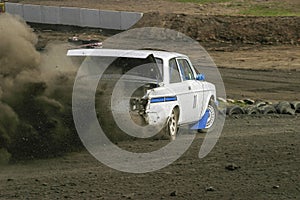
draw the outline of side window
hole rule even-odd
[[[187,60],[185,59],[177,59],[178,64],[181,71],[181,73],[183,80],[194,80],[195,78],[194,74]]]
[[[181,82],[180,73],[178,69],[178,67],[175,59],[171,59],[169,62],[169,75],[170,83],[176,83]]]

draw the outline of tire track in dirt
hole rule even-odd
[[[270,70],[249,70],[226,68],[219,68],[224,82],[227,95],[229,98],[238,99],[250,98],[266,100],[270,100],[279,101],[284,100],[289,101],[300,100],[300,78],[300,71]]]

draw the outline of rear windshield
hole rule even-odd
[[[163,63],[162,59],[156,58],[153,57],[153,55],[149,55],[148,57],[144,59],[140,58],[128,58],[124,57],[118,58],[112,62],[106,70],[105,69],[104,75],[107,74],[116,74],[123,75],[125,74],[131,76],[136,76],[141,78],[150,79],[156,82],[162,82]]]

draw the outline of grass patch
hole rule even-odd
[[[281,7],[284,5],[275,4],[271,5],[270,4],[266,5],[259,5],[255,4],[257,5],[252,5],[244,10],[240,11],[240,14],[246,15],[259,16],[300,16],[300,13],[298,12],[294,12],[292,8],[285,8]]]

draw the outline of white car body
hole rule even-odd
[[[214,85],[202,79],[193,66],[189,58],[185,55],[173,52],[158,51],[152,50],[130,50],[108,49],[77,49],[68,51],[68,56],[87,56],[118,57],[142,59],[145,59],[150,56],[154,57],[156,61],[160,61],[159,66],[162,73],[162,80],[160,80],[156,87],[147,90],[145,95],[140,97],[147,101],[141,114],[145,120],[147,124],[154,125],[164,123],[166,123],[171,114],[173,109],[177,108],[179,112],[178,121],[178,126],[182,125],[195,123],[202,119],[205,114],[211,100],[216,102],[216,89]]]

